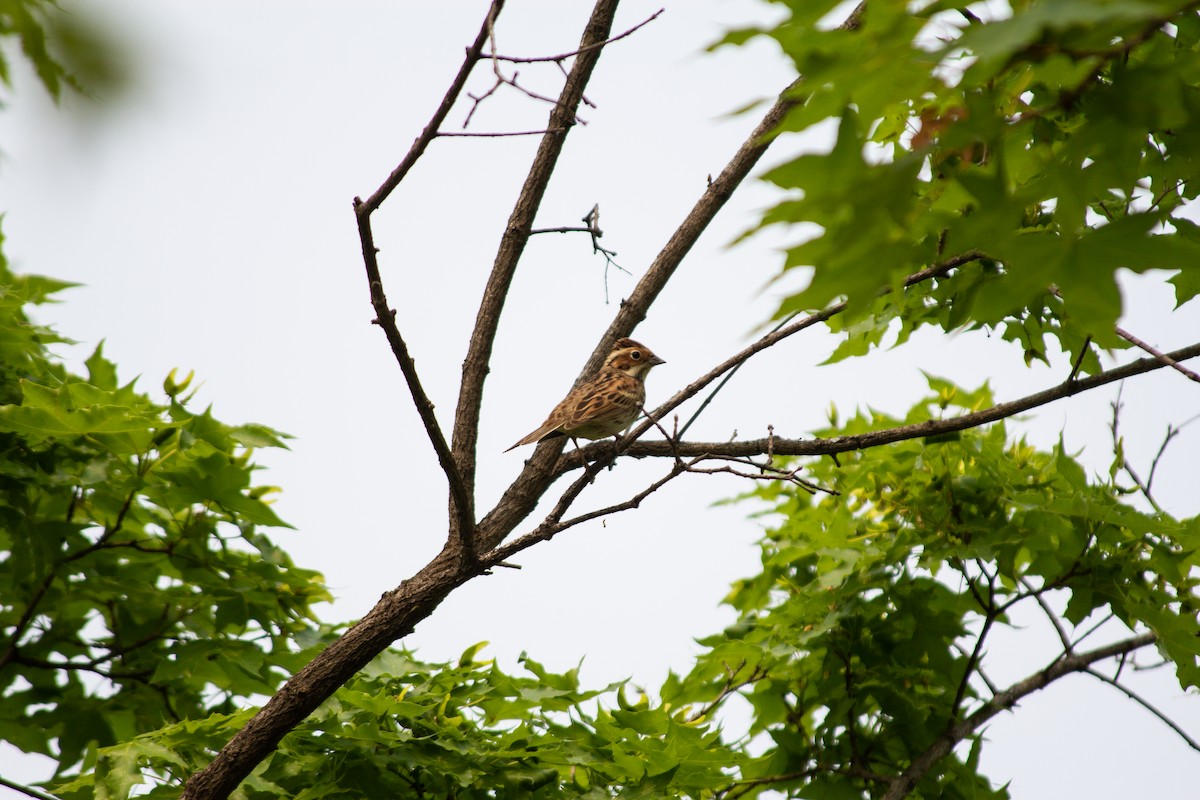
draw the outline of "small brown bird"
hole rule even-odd
[[[560,436],[575,438],[597,439],[620,433],[637,418],[645,401],[645,378],[652,368],[665,362],[643,345],[631,339],[623,338],[616,341],[601,369],[591,378],[572,392],[556,406],[543,424],[505,451],[524,445]]]

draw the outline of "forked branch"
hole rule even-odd
[[[962,740],[976,731],[992,718],[1016,705],[1020,700],[1069,674],[1088,671],[1093,664],[1111,658],[1126,655],[1155,642],[1154,633],[1143,633],[1094,650],[1060,657],[1047,667],[1010,686],[983,703],[967,717],[950,728],[914,760],[908,768],[891,780],[882,800],[899,800],[906,797],[937,761],[946,756]]]

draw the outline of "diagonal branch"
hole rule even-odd
[[[437,420],[434,405],[422,386],[412,357],[395,321],[395,311],[389,308],[378,273],[369,215],[359,213],[357,217],[360,236],[369,277],[373,272],[376,278],[371,281],[371,300],[376,313],[375,323],[383,330],[408,387],[411,396],[437,457],[440,466],[448,481],[451,496],[452,526],[465,558],[475,551],[471,540],[475,526],[472,494],[465,482]]]
[[[376,316],[374,321],[383,330],[404,377],[410,393],[449,485],[453,523],[464,555],[474,551],[470,539],[474,526],[474,510],[471,490],[461,474],[434,413],[434,406],[421,384],[413,359],[395,321],[395,311],[391,309],[385,294],[378,262],[378,249],[374,243],[370,216],[401,182],[435,137],[440,126],[459,97],[472,70],[480,58],[489,33],[506,0],[493,0],[474,42],[467,50],[463,63],[432,117],[400,163],[377,190],[365,201],[355,197],[354,208],[371,300]]]
[[[1110,658],[1127,654],[1154,643],[1157,639],[1153,633],[1143,633],[1094,650],[1061,657],[1045,668],[1012,685],[995,695],[962,721],[952,726],[919,755],[904,772],[892,779],[883,800],[899,800],[906,797],[937,761],[949,754],[957,744],[995,716],[1013,707],[1023,698],[1072,673],[1088,671],[1092,664]]]
[[[1140,705],[1169,727],[1176,734],[1192,749],[1200,753],[1200,743],[1190,736],[1166,714],[1140,695],[1116,679],[1090,668],[1084,671],[1102,682],[1109,684],[1123,693],[1132,700]]]
[[[1120,337],[1153,356],[1195,382],[1200,383],[1200,375],[1182,366],[1178,362],[1149,344],[1118,326],[1114,330]]]
[[[787,87],[717,177],[709,182],[705,191],[665,245],[620,309],[577,378],[576,385],[596,371],[615,340],[632,332],[700,236],[773,142],[774,134],[788,113],[804,101],[799,89],[803,81],[797,80]],[[505,492],[494,509],[481,520],[478,534],[481,551],[494,547],[529,515],[549,485],[562,473],[554,468],[563,445],[562,439],[552,439],[539,444],[521,472]],[[470,445],[473,464],[479,400],[474,398]],[[843,27],[850,29],[858,27],[865,2],[856,9]],[[461,458],[458,429],[465,424],[461,418],[456,423],[454,450],[456,457]],[[460,418],[468,385],[464,379],[464,393],[460,398]],[[475,379],[482,384],[482,374]]]
[[[463,368],[452,439],[453,454],[469,492],[473,491],[475,474],[478,427],[483,391],[500,316],[519,260],[530,235],[533,222],[566,139],[567,132],[575,123],[575,113],[582,99],[584,90],[604,48],[599,46],[608,39],[618,0],[598,0],[582,37],[578,55],[567,77],[558,101],[551,111],[547,128],[508,221],[478,311]]]

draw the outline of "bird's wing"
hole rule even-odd
[[[563,428],[569,430],[588,423],[601,423],[626,420],[635,414],[639,408],[644,391],[637,380],[621,374],[606,376],[606,380],[593,382],[582,387],[576,399],[570,397],[555,412],[562,411],[565,417],[561,424]]]

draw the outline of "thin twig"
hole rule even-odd
[[[1047,618],[1054,627],[1062,645],[1064,655],[1073,651],[1074,647],[1066,630],[1058,616],[1050,607],[1042,595],[1042,591],[1036,589],[1025,576],[1021,576],[1018,581],[1027,589],[1027,596],[1032,596],[1038,604]]]
[[[699,417],[716,396],[737,373],[746,362],[743,361],[731,369],[714,388],[701,403],[697,409],[679,431],[681,437]],[[776,333],[800,313],[794,312],[783,319],[769,333]]]
[[[696,723],[708,717],[715,710],[729,697],[740,690],[765,678],[769,675],[769,671],[761,666],[755,666],[745,678],[736,679],[737,675],[745,665],[744,658],[735,669],[730,670],[726,664],[726,682],[715,698],[704,706],[688,715],[687,719],[688,723]]]
[[[1128,341],[1132,344],[1148,353],[1195,382],[1200,383],[1200,375],[1195,372],[1184,367],[1168,355],[1158,350],[1147,343],[1116,325],[1114,329],[1118,336]]]
[[[1090,334],[1085,339],[1078,355],[1073,363],[1072,368],[1068,376],[1066,384],[1073,385],[1082,366],[1082,362],[1088,353],[1091,340]]]
[[[627,37],[660,16],[666,9],[660,9],[649,17],[631,28],[606,40],[586,46],[570,52],[553,56],[533,57],[512,57],[496,54],[489,54],[490,58],[500,61],[512,63],[534,63],[553,62],[561,64],[561,62],[585,52],[607,45]]]
[[[450,132],[440,131],[436,133],[436,137],[441,138],[494,138],[513,137],[537,135],[543,135],[551,133],[562,133],[566,129],[543,129],[539,130],[520,131],[510,132],[469,132],[465,131],[457,132]]]
[[[481,562],[486,565],[491,565],[505,560],[537,543],[550,540],[559,533],[583,523],[624,511],[638,508],[642,501],[674,479],[687,471],[684,462],[676,462],[668,473],[625,501],[579,515],[562,521],[566,511],[582,491],[603,468],[615,458],[615,452],[608,461],[593,462],[559,499],[551,513],[532,531],[496,548],[482,557]]]
[[[988,688],[993,696],[1000,691],[994,682],[993,682],[982,668],[977,666],[976,673]],[[956,642],[952,646],[956,652],[965,657],[969,655],[967,650]]]
[[[535,229],[530,230],[530,236],[549,233],[572,233],[576,232],[585,233],[591,233],[591,227],[571,226],[564,227]]]
[[[1152,487],[1159,463],[1164,454],[1167,447],[1170,443],[1182,430],[1186,426],[1200,418],[1199,414],[1178,425],[1168,425],[1167,432],[1157,452],[1152,461],[1147,481],[1147,488]]]
[[[902,284],[906,288],[934,277],[939,277],[952,270],[971,262],[985,258],[984,254],[977,250],[970,250],[908,275]],[[708,406],[717,395],[741,368],[744,361],[732,368],[700,405],[680,431],[681,437]],[[796,312],[782,319],[767,335],[777,333],[800,313]],[[845,307],[846,303],[839,303],[830,310],[836,309],[836,313],[840,313]],[[891,292],[889,287],[880,291],[881,297]]]
[[[493,0],[475,41],[467,49],[464,61],[435,112],[400,163],[377,190],[365,201],[356,205],[356,213],[366,216],[375,211],[398,185],[437,135],[438,130],[461,93],[471,72],[480,59],[491,26],[503,8],[506,0]]]
[[[1200,753],[1200,743],[1191,737],[1176,723],[1165,714],[1143,697],[1117,680],[1094,669],[1088,668],[1084,672],[1116,688],[1147,710],[1170,728],[1192,749]]]

